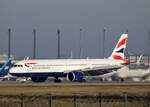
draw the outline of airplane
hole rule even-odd
[[[137,67],[137,69],[131,69],[127,66],[123,67],[122,68],[117,70],[118,71],[113,72],[98,76],[95,78],[101,78],[103,80],[110,81],[115,80],[124,82],[126,80],[130,80],[137,81],[148,80],[149,82],[150,76],[150,69],[145,66],[147,68],[143,68],[144,64],[145,63],[141,63],[143,55],[140,55],[140,56],[137,60],[135,64]]]
[[[39,59],[25,60],[19,61],[13,65],[9,71],[9,74],[13,75],[11,76],[22,77],[30,77],[33,82],[44,82],[49,77],[55,77],[55,82],[61,82],[60,78],[64,77],[73,82],[80,82],[84,81],[85,77],[86,76],[102,75],[106,73],[112,72],[114,70],[120,69],[128,64],[128,61],[126,60],[125,59],[124,51],[126,48],[128,34],[122,34],[119,40],[110,57],[106,59],[56,59],[52,60],[46,59]]]

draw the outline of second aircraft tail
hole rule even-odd
[[[12,58],[9,58],[7,62],[1,67],[0,72],[0,77],[7,75],[12,64],[12,62],[11,64]]]

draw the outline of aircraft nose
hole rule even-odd
[[[9,71],[9,73],[13,73],[14,71],[14,69],[12,67]]]

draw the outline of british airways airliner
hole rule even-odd
[[[125,60],[124,50],[126,49],[127,39],[128,35],[126,34],[122,34],[119,40],[110,57],[106,59],[64,59],[46,60],[41,60],[43,59],[35,60],[26,60],[20,61],[13,65],[9,71],[9,74],[19,77],[30,77],[33,82],[43,82],[49,77],[56,77],[55,82],[60,82],[60,77],[64,77],[71,81],[76,82],[80,82],[84,80],[85,78],[85,76],[89,76],[102,75],[106,73],[108,73],[121,68],[127,64],[129,63],[127,62],[129,61]],[[4,71],[5,70],[1,71],[4,72]]]

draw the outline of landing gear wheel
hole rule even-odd
[[[45,82],[47,78],[48,77],[31,77],[31,80],[34,82]]]
[[[53,81],[56,83],[60,83],[61,81],[61,80],[57,78]]]
[[[125,82],[125,78],[121,78],[121,82]]]
[[[84,79],[80,82],[86,82],[86,79]]]

